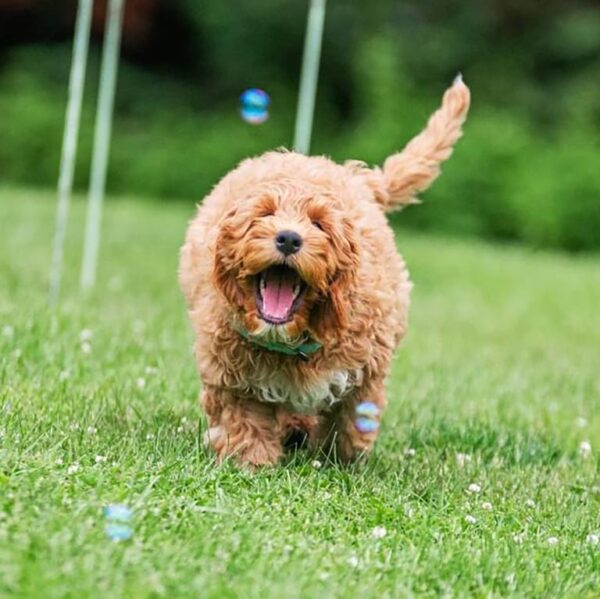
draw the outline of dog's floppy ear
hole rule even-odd
[[[402,151],[387,158],[382,168],[361,171],[374,193],[376,201],[381,204],[385,212],[397,209],[409,204],[417,203],[416,194],[428,188],[440,173],[441,163],[450,157],[455,143],[462,135],[462,125],[466,118],[470,103],[470,92],[459,73],[452,86],[445,91],[441,107],[431,116],[425,129],[410,141]]]
[[[231,271],[227,268],[226,264],[227,260],[223,253],[217,250],[215,257],[215,263],[213,273],[213,280],[216,287],[224,296],[230,304],[238,307],[242,306],[244,299],[243,293]]]
[[[311,327],[320,339],[324,339],[343,330],[348,326],[352,311],[352,300],[356,283],[359,260],[358,249],[353,228],[350,222],[344,218],[342,230],[338,232],[331,231],[330,236],[331,244],[338,263],[338,269],[333,278],[323,293],[322,301],[318,302],[311,317]]]
[[[230,223],[223,223],[216,241],[215,252],[215,259],[213,271],[213,281],[215,286],[224,296],[230,304],[239,307],[243,306],[244,298],[243,292],[238,283],[235,277],[235,259],[231,254],[233,251],[233,246],[236,240],[236,236],[232,234],[235,229]],[[235,209],[226,214],[226,219],[231,219],[235,214]]]
[[[318,303],[315,307],[311,316],[311,328],[316,332],[318,339],[324,339],[346,328],[350,317],[351,307],[351,295],[355,277],[354,272],[343,272],[338,275],[330,285],[327,293],[322,302]]]

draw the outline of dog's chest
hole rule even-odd
[[[286,405],[294,411],[302,413],[314,413],[328,408],[347,397],[362,381],[362,370],[338,370],[326,373],[316,380],[308,384],[300,386],[292,381],[282,372],[273,373],[268,377],[257,383],[254,388],[261,401]]]

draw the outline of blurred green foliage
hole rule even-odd
[[[428,207],[413,208],[396,217],[416,227],[575,250],[600,249],[600,11],[593,1],[551,0],[543,4],[532,0],[422,0],[372,0],[367,7],[357,0],[329,0],[312,151],[339,159],[358,158],[374,165],[399,148],[423,126],[457,71],[461,70],[473,93],[473,105],[463,138],[439,181],[423,197]],[[143,58],[125,43],[120,73],[108,186],[110,192],[200,200],[210,187],[242,158],[275,147],[291,145],[307,3],[294,0],[240,0],[234,4],[215,1],[181,0],[168,4],[184,27],[172,32],[173,46]],[[70,39],[14,45],[0,54],[0,179],[29,185],[54,186],[57,177],[70,59]],[[89,173],[99,49],[92,47],[76,174],[76,187],[85,189]],[[249,87],[263,87],[272,97],[271,120],[259,127],[248,126],[238,115],[238,93]]]

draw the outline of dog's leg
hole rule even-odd
[[[347,463],[369,454],[378,436],[380,420],[387,403],[383,382],[383,379],[363,386],[354,394],[352,398],[337,406],[335,410],[323,416],[320,432],[321,446],[331,457]],[[378,408],[378,412],[369,417],[370,426],[360,426],[364,423],[355,408],[364,402],[373,403]]]
[[[241,464],[252,467],[276,464],[282,455],[284,431],[278,421],[275,406],[247,399],[239,399],[232,393],[221,390],[204,389],[201,400],[209,421],[208,440],[217,454],[219,461],[231,457]]]

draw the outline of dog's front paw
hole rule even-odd
[[[356,435],[348,435],[340,434],[336,440],[335,451],[335,456],[342,464],[361,463],[365,463],[370,453],[374,443],[374,439],[366,439]]]
[[[259,467],[274,466],[278,463],[282,455],[282,451],[281,447],[274,447],[261,443],[256,443],[242,451],[239,455],[236,456],[236,461],[243,466],[252,469]]]
[[[238,464],[248,469],[253,470],[259,467],[276,465],[282,455],[282,448],[280,444],[270,444],[256,440],[246,441],[239,443],[232,443],[225,430],[222,426],[209,427],[204,436],[204,441],[207,446],[210,445],[216,453],[219,462],[231,459]]]
[[[210,446],[214,447],[221,437],[223,430],[221,426],[213,426],[208,429],[204,434],[203,438],[203,442],[206,447]]]
[[[259,468],[275,466],[281,457],[282,453],[281,449],[271,448],[262,444],[257,444],[249,447],[239,448],[233,448],[228,445],[217,451],[217,459],[220,464],[227,460],[231,460],[240,467],[251,472]]]

